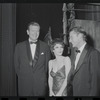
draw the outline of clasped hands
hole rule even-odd
[[[53,96],[62,96],[62,94],[58,92],[56,95],[54,93],[50,95]]]

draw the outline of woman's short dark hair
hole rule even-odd
[[[51,49],[52,54],[53,53],[54,47],[56,44],[61,44],[64,49],[64,47],[65,45],[62,39],[58,38],[57,38],[53,40],[50,47]]]

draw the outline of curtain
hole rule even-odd
[[[10,3],[1,3],[0,6],[0,96],[16,96],[16,75],[14,69],[13,59],[14,49],[16,42],[16,4]]]
[[[90,20],[96,21],[100,21],[100,5],[92,4],[86,3],[84,4],[80,3],[82,4],[76,3],[75,4],[75,9],[79,9],[80,10],[76,10],[75,13],[75,18],[77,19]],[[82,10],[81,11],[81,9],[82,9]]]

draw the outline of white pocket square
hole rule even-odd
[[[42,52],[41,55],[44,55],[44,52]]]

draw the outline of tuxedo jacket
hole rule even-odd
[[[86,45],[82,52],[79,60],[75,70],[73,70],[73,65],[72,65],[68,78],[68,84],[67,86],[68,96],[100,96],[100,53],[95,49],[86,44]]]
[[[48,72],[47,74],[48,68],[48,62],[50,59],[50,53],[49,46],[45,43],[39,40],[36,46],[35,57],[34,55],[34,60],[32,60],[32,55],[29,42],[28,40],[17,44],[15,48],[14,59],[15,70],[18,77],[18,92],[19,96],[45,96],[47,92],[47,88],[48,84],[47,79],[48,75],[47,77]]]

